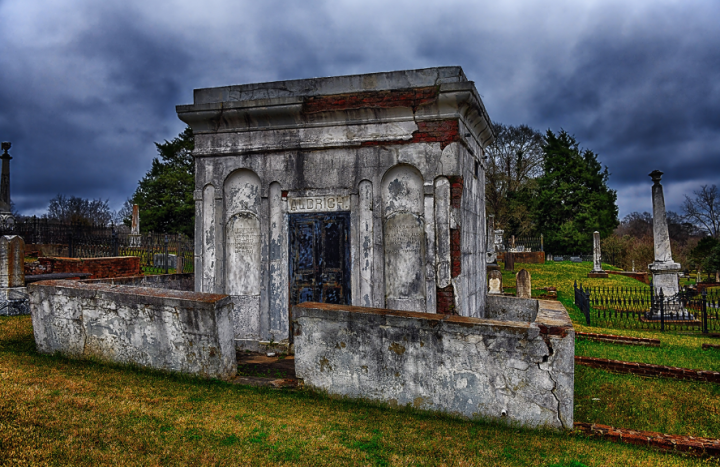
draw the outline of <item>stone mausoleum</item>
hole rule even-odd
[[[484,318],[486,302],[484,148],[494,140],[489,118],[473,82],[467,80],[460,66],[231,86],[194,90],[194,104],[177,106],[178,117],[194,129],[196,170],[195,291],[230,295],[234,306],[234,330],[237,346],[251,349],[266,341],[282,342],[289,340],[291,306],[307,301]]]

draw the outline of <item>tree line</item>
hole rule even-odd
[[[600,231],[604,256],[621,268],[644,270],[653,259],[652,216],[649,212],[627,214],[620,222],[618,218],[617,193],[608,186],[610,173],[591,149],[581,148],[575,137],[564,130],[540,132],[526,125],[513,126],[495,123],[493,129],[496,136],[494,143],[486,148],[486,210],[488,215],[495,215],[495,227],[517,237],[544,235],[546,252],[557,254],[588,253],[592,251],[592,233]],[[192,155],[194,140],[192,130],[188,127],[171,141],[155,143],[158,154],[153,160],[150,169],[138,183],[138,187],[119,212],[112,212],[107,200],[88,200],[71,196],[59,195],[50,202],[47,217],[58,221],[91,224],[123,223],[129,227],[133,203],[139,206],[142,232],[181,233],[191,237],[194,230],[194,161]],[[684,266],[705,271],[720,271],[720,197],[716,186],[702,185],[692,198],[686,195],[682,215],[669,210],[667,217],[674,258]]]

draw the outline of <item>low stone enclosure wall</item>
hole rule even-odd
[[[542,251],[538,251],[536,252],[514,252],[513,254],[514,258],[513,258],[516,263],[536,264],[544,264],[546,260],[546,253]],[[498,252],[497,255],[497,260],[504,262],[505,260],[505,252]]]
[[[104,283],[114,285],[121,285],[147,287],[174,290],[186,291],[190,292],[194,291],[194,273],[184,273],[180,274],[171,274],[151,275],[147,276],[143,275],[139,275],[126,277],[98,279],[89,279],[81,281],[84,283]]]
[[[33,327],[38,351],[45,353],[58,353],[75,358],[96,358],[101,360],[227,379],[236,376],[237,367],[232,322],[232,303],[227,295],[188,292],[156,288],[61,280],[37,282],[28,286]]]
[[[81,272],[91,274],[90,279],[94,279],[123,277],[141,275],[142,271],[140,264],[140,258],[133,256],[122,256],[118,257],[82,258],[40,257],[37,262],[31,263],[25,265],[25,275],[57,273],[74,273]]]
[[[559,302],[516,299],[512,297],[487,296],[486,319],[314,303],[304,303],[293,307],[294,338],[296,374],[307,386],[336,395],[368,399],[444,412],[470,418],[478,416],[501,419],[531,427],[545,426],[560,429],[573,429],[574,354],[574,330],[567,312]]]

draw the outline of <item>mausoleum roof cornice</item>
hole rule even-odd
[[[323,142],[302,139],[302,135],[289,136],[299,131],[335,131],[330,128],[340,126],[352,129],[346,141],[336,138],[326,143],[343,146],[355,146],[378,137],[377,131],[366,131],[368,127],[391,124],[407,126],[422,121],[460,119],[472,134],[463,134],[463,139],[472,136],[484,147],[494,139],[488,115],[473,82],[467,80],[458,66],[419,70],[257,84],[195,90],[195,104],[176,106],[179,118],[190,125],[196,134],[276,132],[288,150],[292,145],[303,148],[328,146]],[[240,145],[230,151],[246,153],[279,148]],[[217,148],[196,147],[194,154],[200,156],[217,153]],[[385,141],[406,140],[409,136],[388,134],[379,139]],[[257,141],[268,138],[248,138]]]

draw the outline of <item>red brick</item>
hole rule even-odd
[[[438,87],[426,87],[404,90],[373,91],[324,96],[308,97],[303,104],[303,112],[307,114],[321,112],[370,108],[411,107],[415,111],[419,106],[433,102],[436,98],[438,91]]]

